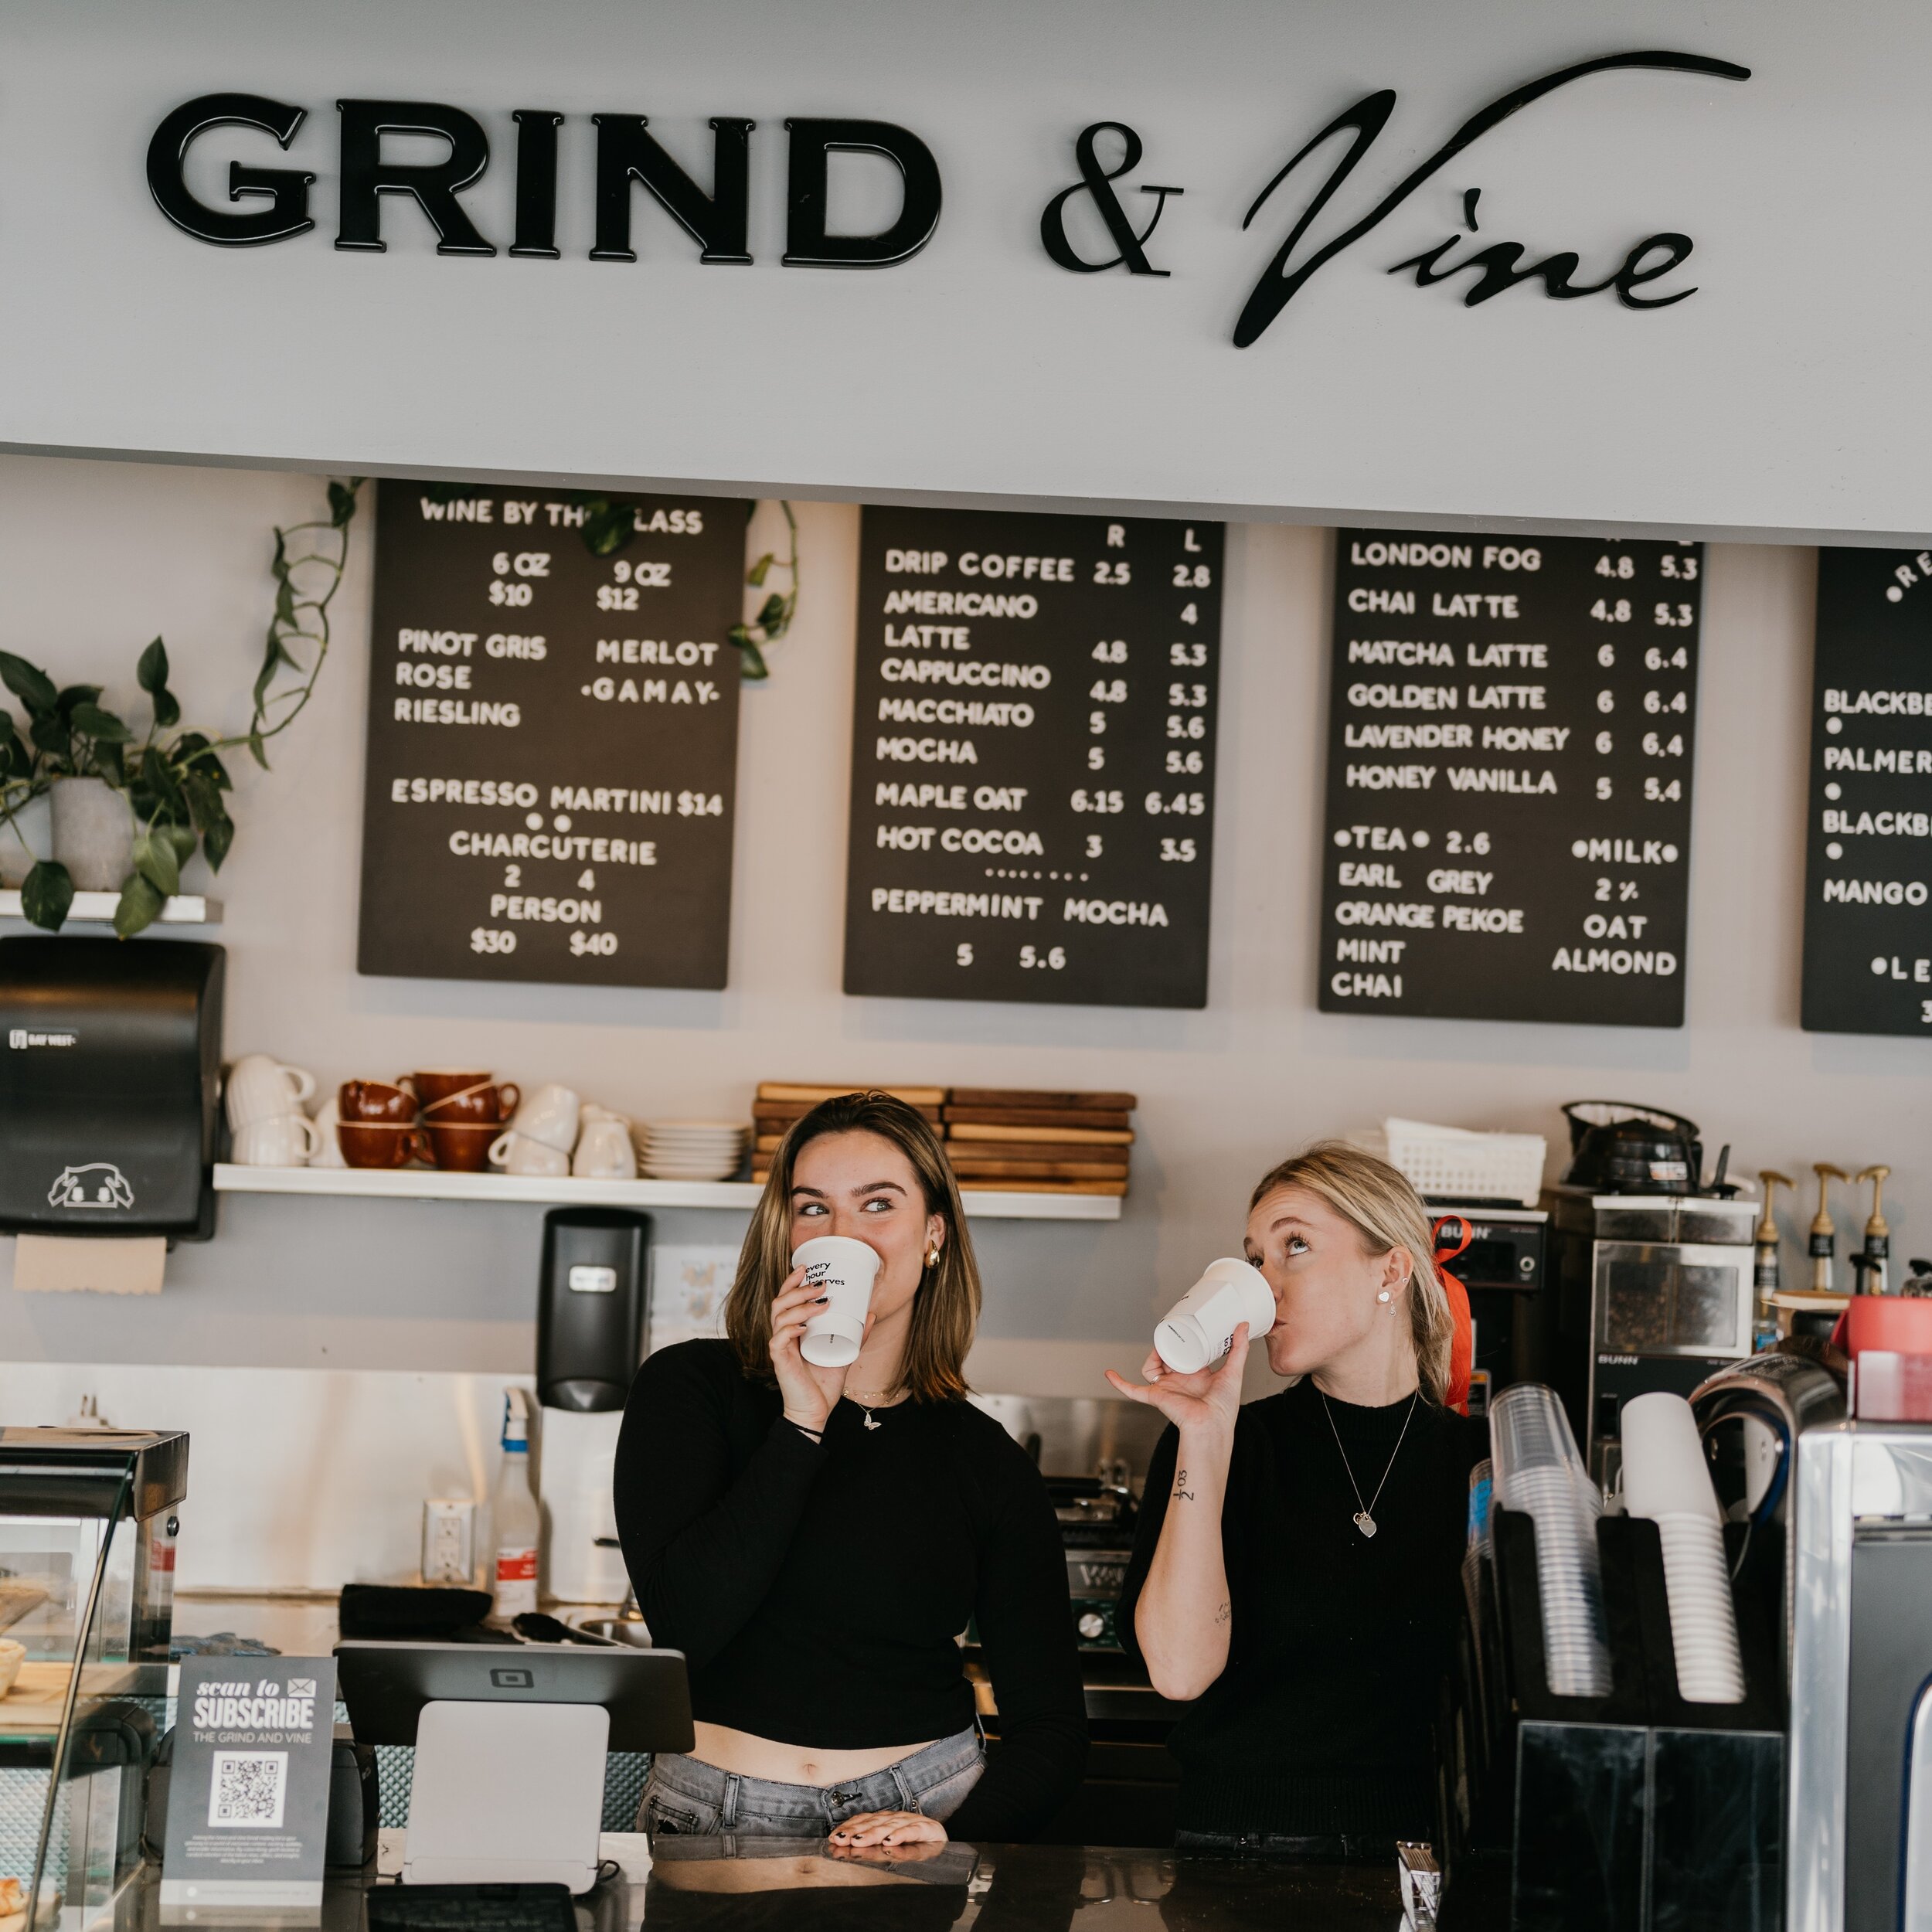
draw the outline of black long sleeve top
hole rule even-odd
[[[975,1622],[998,1702],[1000,1737],[979,1784],[947,1823],[954,1838],[1016,1841],[1039,1828],[1079,1782],[1087,1748],[1083,1697],[1057,1526],[1039,1471],[995,1421],[964,1401],[901,1404],[873,1411],[874,1430],[850,1402],[838,1403],[818,1444],[782,1418],[780,1395],[743,1375],[728,1344],[702,1339],[674,1345],[647,1359],[631,1387],[616,1460],[614,1504],[622,1546],[638,1603],[656,1641],[685,1652],[696,1718],[784,1743],[827,1750],[915,1745],[956,1733],[974,1723],[975,1701],[955,1640]]]
[[[1451,1656],[1459,1607],[1470,1471],[1488,1450],[1482,1423],[1418,1400],[1403,1437],[1409,1402],[1373,1409],[1333,1400],[1308,1379],[1240,1410],[1221,1522],[1231,1609],[1229,1659],[1220,1675],[1177,1723],[1169,1746],[1182,1769],[1178,1821],[1186,1829],[1310,1836],[1427,1837],[1434,1784],[1432,1733],[1438,1682]],[[1133,1620],[1176,1482],[1178,1434],[1170,1427],[1155,1451],[1117,1617],[1124,1645],[1138,1651]],[[1372,1538],[1362,1536],[1352,1519],[1380,1485]]]

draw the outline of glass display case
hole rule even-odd
[[[117,1430],[0,1428],[0,1917],[23,1913],[27,1930],[77,1932],[113,1919],[118,1899],[141,1868],[145,1777],[165,1721],[168,1679],[175,1541],[185,1489],[189,1440],[185,1435]]]

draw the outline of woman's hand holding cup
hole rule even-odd
[[[1230,1347],[1218,1365],[1186,1373],[1168,1369],[1157,1351],[1151,1351],[1141,1371],[1146,1382],[1136,1385],[1110,1369],[1106,1373],[1108,1381],[1122,1396],[1155,1408],[1185,1435],[1209,1432],[1231,1441],[1240,1402],[1243,1369],[1249,1345],[1249,1325],[1243,1321],[1235,1326]]]
[[[806,1361],[799,1349],[808,1322],[821,1312],[825,1298],[818,1284],[806,1284],[807,1268],[801,1264],[787,1275],[772,1305],[770,1355],[779,1386],[785,1418],[801,1427],[821,1433],[841,1396],[849,1366],[818,1366]],[[865,1328],[869,1334],[872,1317],[868,1311]]]

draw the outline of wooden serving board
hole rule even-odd
[[[850,1093],[869,1090],[883,1091],[917,1107],[940,1107],[949,1098],[949,1089],[935,1087],[876,1087],[863,1082],[842,1085],[824,1085],[767,1082],[760,1083],[756,1092],[757,1100],[804,1104],[807,1107]]]
[[[1132,1111],[1138,1105],[1137,1096],[1128,1093],[1047,1091],[968,1088],[956,1087],[951,1090],[950,1103],[954,1107],[1005,1109],[1014,1108],[1068,1111]]]
[[[1131,1127],[1130,1114],[1125,1110],[1029,1108],[1012,1107],[971,1107],[954,1104],[944,1107],[942,1114],[948,1124],[1124,1131]]]
[[[991,1124],[973,1122],[948,1122],[946,1138],[948,1143],[1033,1143],[1118,1146],[1131,1145],[1135,1138],[1132,1130],[1124,1128],[1090,1128],[1057,1124],[1046,1126]]]

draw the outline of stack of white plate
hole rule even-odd
[[[1624,1495],[1629,1515],[1655,1520],[1660,1535],[1679,1693],[1687,1702],[1733,1703],[1742,1700],[1745,1689],[1733,1604],[1723,1542],[1722,1521],[1693,1413],[1684,1398],[1666,1392],[1651,1392],[1625,1402],[1621,1410]]]
[[[667,1180],[714,1181],[733,1178],[741,1165],[748,1128],[743,1122],[668,1121],[639,1124],[634,1130],[641,1173],[646,1178]]]
[[[1558,1696],[1601,1697],[1612,1689],[1596,1528],[1601,1511],[1601,1495],[1583,1464],[1566,1416],[1553,1392],[1541,1384],[1516,1383],[1492,1404],[1491,1423],[1496,1504],[1531,1515],[1535,1522],[1549,1686]]]

